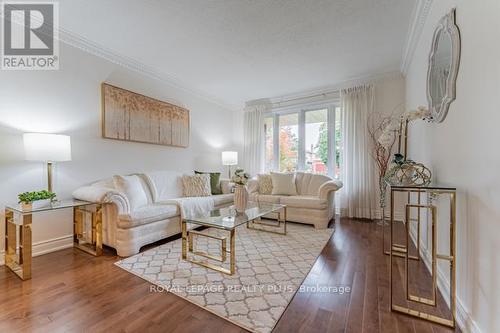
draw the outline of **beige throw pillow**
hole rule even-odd
[[[295,175],[292,173],[279,173],[271,172],[272,186],[272,195],[297,195],[295,180]]]
[[[132,211],[139,207],[147,204],[148,200],[141,181],[137,175],[126,176],[114,175],[113,178],[113,182],[115,187],[118,191],[123,193],[127,198],[129,202],[131,211]]]
[[[272,179],[271,175],[267,174],[257,174],[257,179],[259,187],[259,194],[264,194],[268,195],[272,193],[273,186],[272,183]]]
[[[182,176],[183,192],[184,197],[193,197],[206,196],[210,196],[211,194],[210,174],[198,174],[194,175],[186,175]]]

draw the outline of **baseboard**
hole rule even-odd
[[[456,301],[456,319],[457,325],[463,333],[482,333],[477,324],[473,319],[471,315],[457,294]],[[450,282],[443,271],[438,265],[437,270],[437,286],[448,306],[450,306]],[[426,247],[426,245],[421,238],[420,243],[421,258],[430,274],[432,267],[431,254]],[[416,232],[416,228],[410,228],[410,237],[413,243],[416,244],[417,235]]]
[[[53,252],[72,247],[73,245],[73,234],[69,234],[71,235],[67,235],[55,238],[34,243],[32,249],[34,257],[45,254]]]
[[[73,245],[73,234],[67,235],[37,242],[32,244],[32,253],[33,257],[34,257],[49,253],[72,247]],[[5,265],[4,256],[5,252],[3,249],[0,253],[0,265]]]

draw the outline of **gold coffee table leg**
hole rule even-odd
[[[287,206],[283,207],[283,211],[279,211],[277,212],[278,216],[276,222],[266,222],[258,221],[254,220],[247,222],[247,228],[249,229],[272,233],[283,235],[287,234],[286,226],[287,212]],[[280,228],[277,230],[269,230],[262,228],[257,228],[254,226],[259,225],[276,228]]]
[[[182,220],[182,259],[192,263],[229,275],[233,275],[235,271],[235,229],[230,230],[229,241],[230,245],[229,264],[229,269],[222,266],[199,260],[197,260],[188,255],[189,253],[217,261],[224,262],[227,260],[226,237],[219,237],[192,230],[187,232],[187,223]],[[221,241],[221,257],[200,251],[196,251],[194,245],[194,240],[193,235],[194,235],[216,239]]]
[[[182,259],[187,260],[187,224],[183,221],[181,222],[182,234]]]

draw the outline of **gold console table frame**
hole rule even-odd
[[[426,320],[446,326],[454,328],[456,325],[456,188],[452,187],[432,186],[391,186],[390,203],[390,249],[387,254],[390,256],[390,298],[391,310],[397,312]],[[416,208],[418,212],[417,227],[417,232],[418,242],[420,242],[420,211],[427,208],[431,213],[431,260],[432,294],[431,298],[422,297],[410,294],[409,285],[409,260],[413,258],[409,254],[411,214],[411,208]],[[427,306],[436,307],[438,290],[437,283],[437,260],[448,260],[450,267],[450,305],[451,319],[445,318],[420,310],[416,310],[409,307],[394,304],[393,295],[393,261],[395,257],[404,258],[405,276],[404,284],[406,295],[406,301],[413,302]],[[438,247],[437,228],[438,219],[437,214],[437,206],[431,202],[441,195],[448,195],[450,200],[450,216],[449,227],[450,243],[449,254],[441,254],[437,252]],[[395,213],[395,194],[399,192],[408,193],[408,200],[405,207],[405,231],[406,245],[395,244],[393,230],[395,221],[394,217]],[[411,204],[411,193],[417,193],[418,197],[418,204]],[[428,194],[428,204],[421,204],[421,194]],[[417,244],[417,257],[420,256],[419,244]]]
[[[32,275],[32,216],[37,213],[61,209],[72,208],[73,212],[74,247],[96,256],[102,255],[102,205],[84,201],[76,200],[65,200],[50,203],[43,207],[27,209],[19,205],[9,205],[5,207],[5,265],[19,277],[23,280],[31,279]],[[92,213],[91,242],[85,241],[84,222],[84,213]],[[19,222],[15,220],[15,214],[20,216]],[[88,208],[91,206],[95,206],[94,210]]]

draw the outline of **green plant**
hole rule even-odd
[[[56,197],[56,194],[52,192],[46,190],[42,190],[40,191],[26,192],[18,194],[19,203],[29,203],[40,200],[44,200],[49,199],[52,201],[54,201]]]

